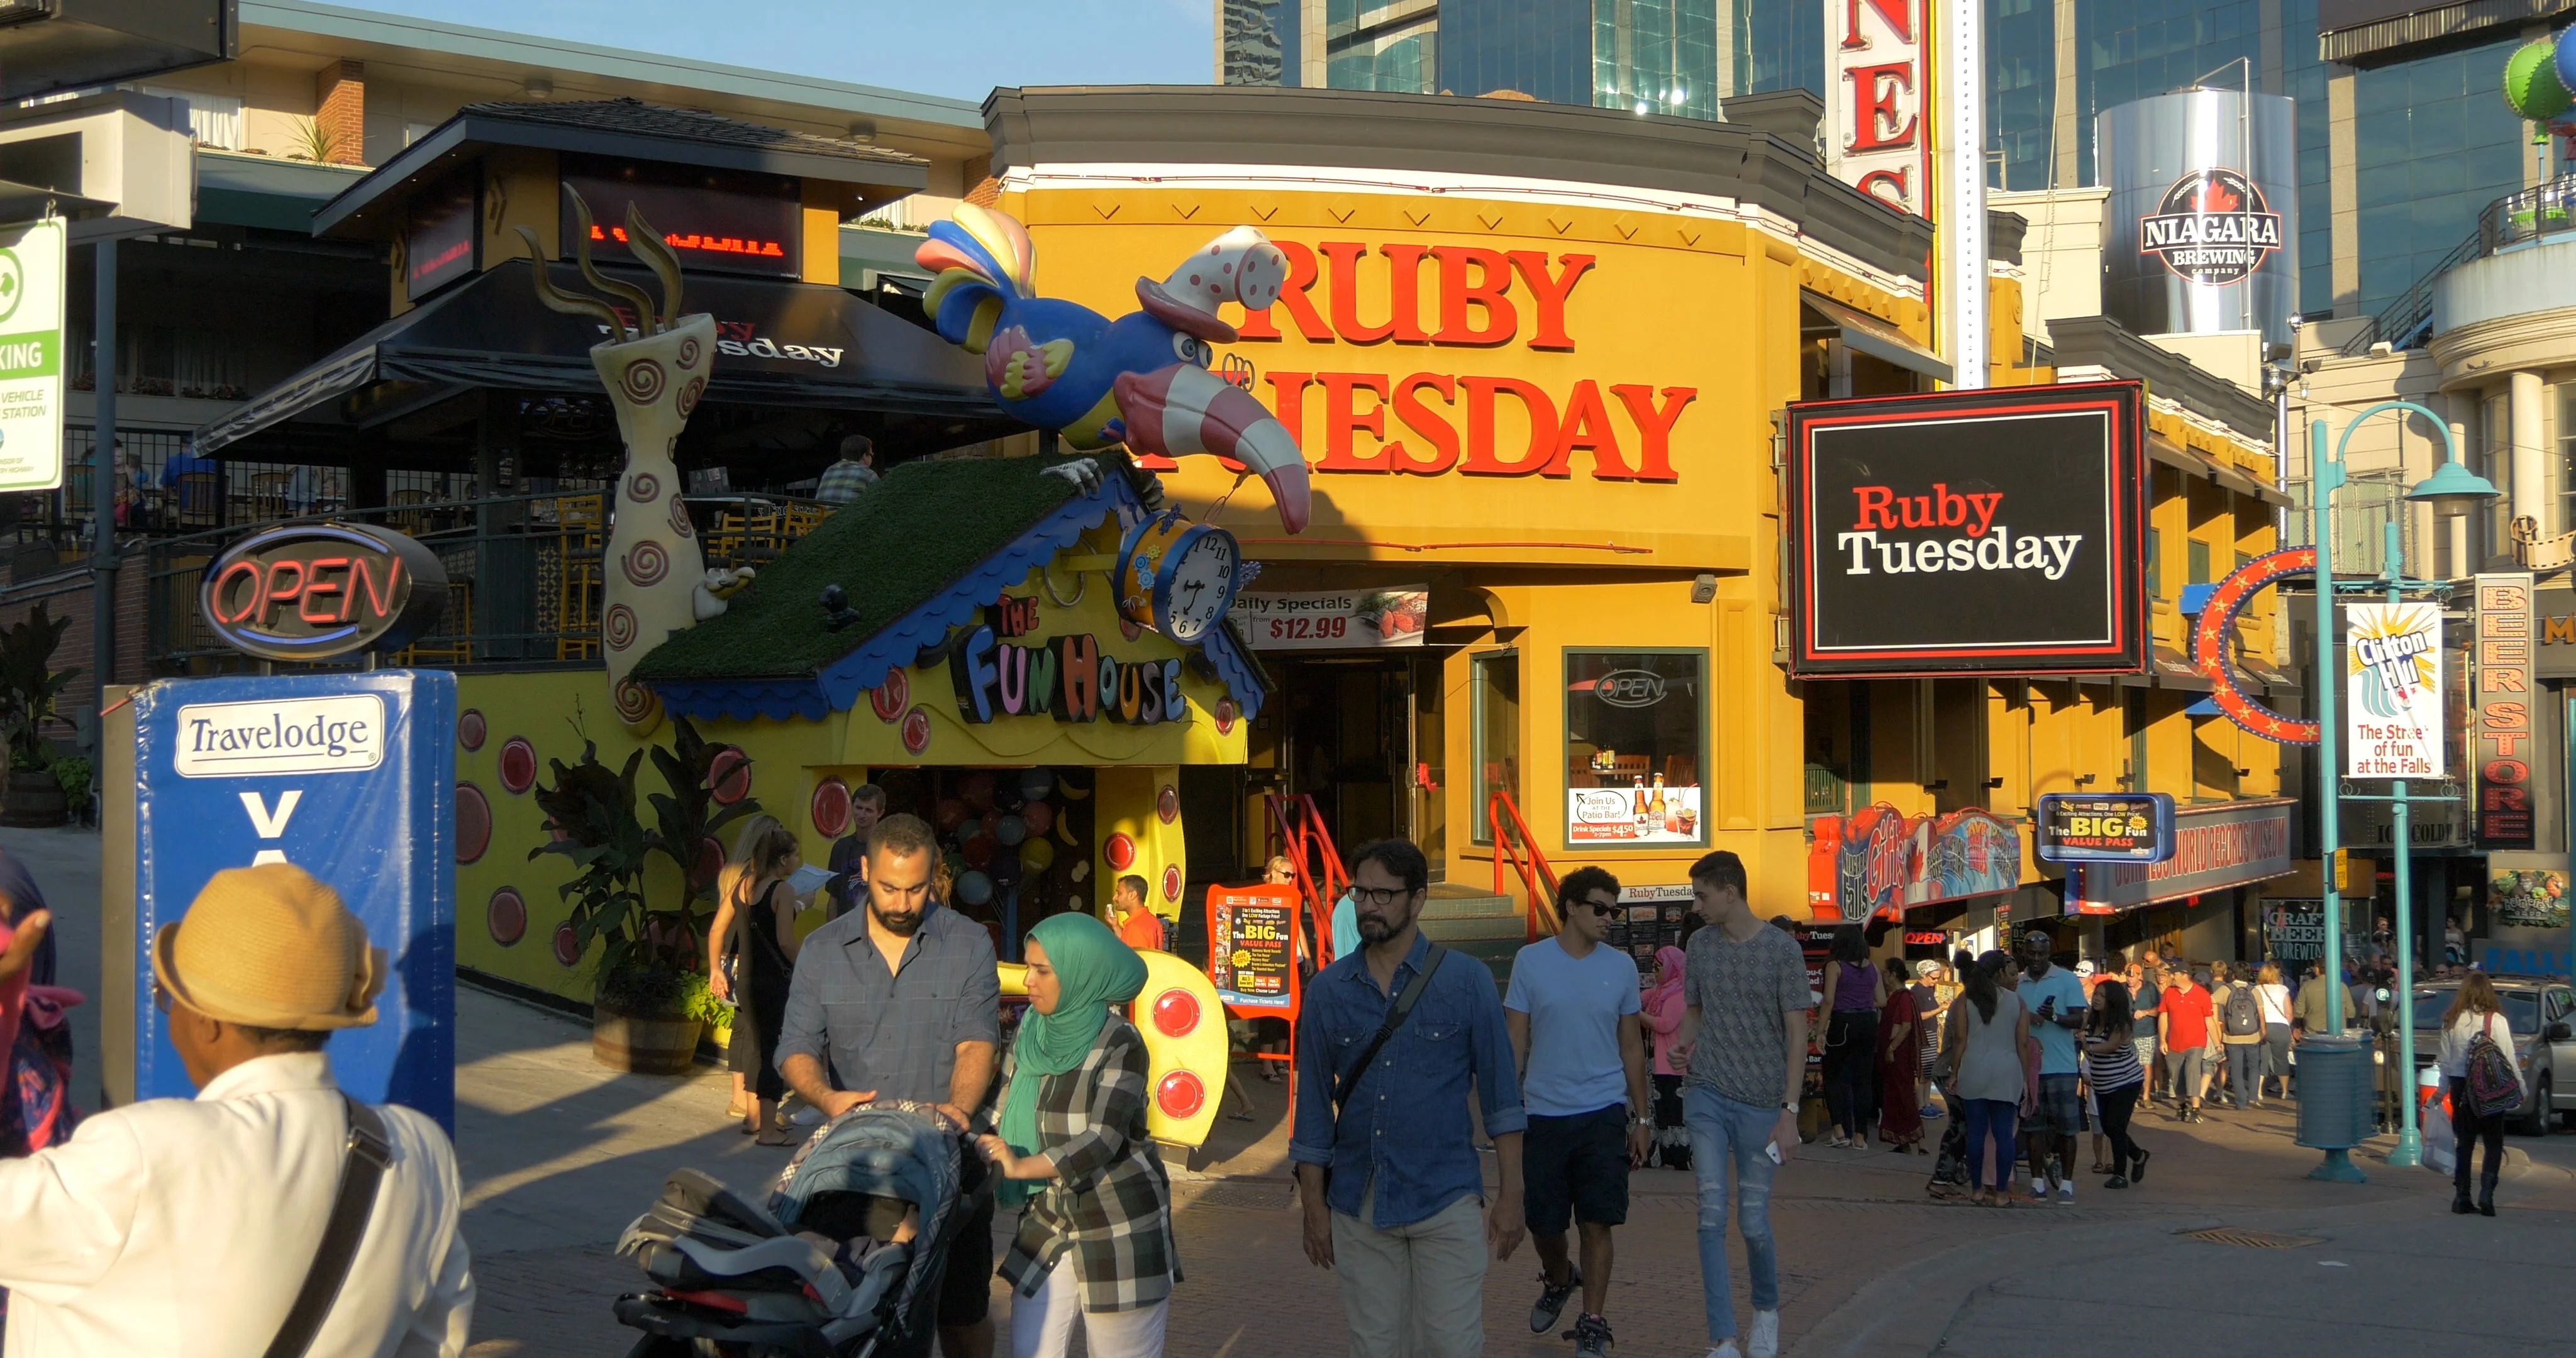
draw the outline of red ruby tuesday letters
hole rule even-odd
[[[2008,524],[1996,521],[2006,498],[2004,491],[1958,494],[1944,482],[1934,482],[1928,495],[1899,495],[1892,486],[1873,485],[1853,487],[1858,511],[1851,530],[1837,533],[1836,544],[1845,561],[1844,574],[1855,575],[2010,570],[2038,570],[2046,581],[2060,580],[2073,563],[2085,534],[2017,535]],[[1880,532],[1957,528],[1963,535],[1881,541]]]

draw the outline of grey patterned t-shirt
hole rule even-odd
[[[1730,940],[1719,926],[1704,927],[1694,932],[1688,948],[1684,1000],[1701,1011],[1688,1082],[1709,1088],[1726,1099],[1756,1107],[1780,1108],[1786,1102],[1784,1050],[1790,1023],[1802,1026],[1812,999],[1803,952],[1789,934],[1767,925],[1743,943]]]

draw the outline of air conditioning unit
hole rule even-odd
[[[238,55],[237,0],[0,0],[0,100],[14,101],[145,78],[234,58]]]
[[[194,147],[185,100],[113,90],[0,112],[0,222],[28,221],[44,215],[49,206],[69,221],[73,243],[192,226],[195,198]]]

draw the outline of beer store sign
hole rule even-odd
[[[2174,846],[2174,800],[2170,794],[2131,793],[2127,794],[2044,794],[2037,808],[2037,856],[2046,862],[2157,862],[2171,856]]]
[[[253,534],[237,542],[205,570],[200,608],[213,632],[228,645],[256,658],[274,661],[316,660],[362,651],[390,652],[404,649],[435,627],[445,607],[447,584],[444,568],[436,554],[406,534],[367,526],[331,523],[281,526]]]
[[[1795,677],[1893,677],[1945,673],[2141,673],[2146,659],[2141,385],[2114,382],[1796,403],[1789,407],[1795,638],[1789,662]]]
[[[2242,173],[2228,168],[2212,168],[2183,176],[2167,189],[2154,213],[2140,219],[2140,250],[2160,260],[2170,272],[2192,283],[2220,287],[2240,282],[2254,272],[2283,243],[2281,215],[2271,210],[2261,190]]]
[[[2479,849],[2529,850],[2535,847],[2533,708],[2537,688],[2532,640],[2534,577],[2527,573],[2478,574],[2474,579],[2474,709],[2470,743],[2476,778],[2473,824]]]

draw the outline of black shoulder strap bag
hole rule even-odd
[[[370,1223],[384,1174],[392,1161],[391,1146],[378,1111],[344,1094],[348,1123],[346,1152],[333,1207],[314,1259],[287,1317],[266,1352],[266,1358],[303,1358],[335,1303]]]
[[[1337,1124],[1342,1111],[1366,1070],[1395,1032],[1403,1026],[1448,953],[1440,944],[1433,943],[1428,946],[1424,966],[1397,997],[1379,1028],[1361,1053],[1359,1060],[1346,1072],[1337,1072],[1333,1098]]]

